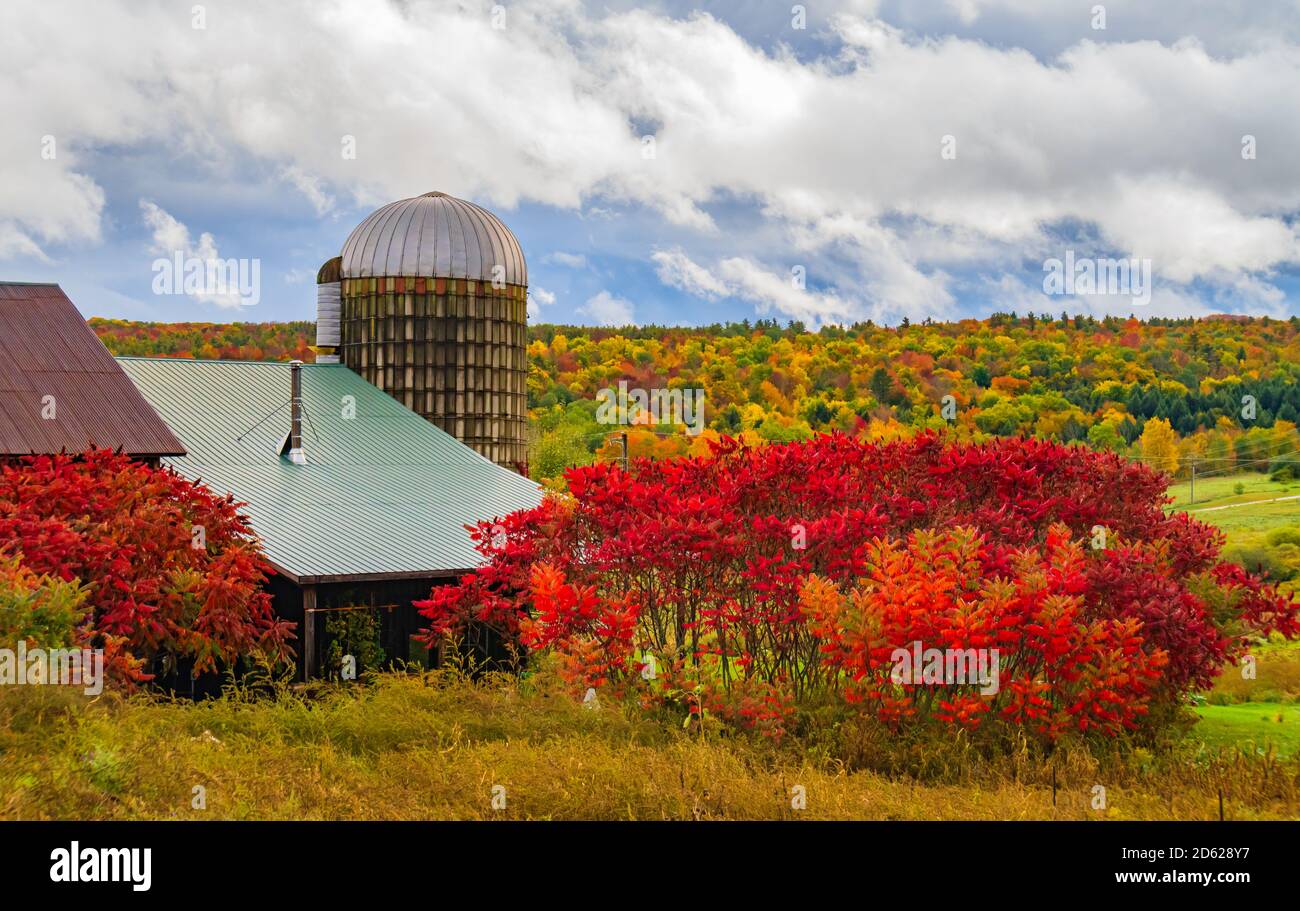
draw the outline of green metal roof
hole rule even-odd
[[[486,459],[342,365],[303,365],[302,372],[304,465],[296,465],[280,454],[290,427],[290,365],[282,363],[120,357],[116,359],[186,448],[187,456],[162,459],[181,474],[241,500],[270,560],[283,572],[301,582],[333,581],[335,577],[400,577],[464,572],[482,562],[463,526],[537,505],[541,489],[529,480]],[[355,417],[344,417],[349,395],[355,404]]]

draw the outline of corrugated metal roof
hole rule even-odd
[[[57,284],[0,283],[0,455],[24,455],[36,453],[81,452],[91,447],[119,449],[138,457],[184,454],[185,449],[141,395]],[[46,396],[53,396],[53,417],[47,419]]]
[[[244,509],[262,540],[269,560],[304,583],[340,576],[429,575],[469,570],[482,561],[463,526],[537,505],[542,493],[535,483],[492,463],[341,365],[303,365],[305,465],[294,465],[279,454],[289,429],[290,365],[282,363],[123,358],[117,360],[186,446],[187,456],[163,460],[182,474],[247,503]]]
[[[527,285],[527,268],[521,246],[511,231],[496,216],[473,203],[436,192],[387,204],[366,217],[349,235],[342,249],[341,270],[343,278],[393,276],[460,278],[488,282],[494,281],[493,266],[502,266],[501,280],[506,284]]]

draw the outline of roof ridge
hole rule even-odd
[[[203,358],[171,357],[152,355],[115,355],[116,360],[148,361],[157,362],[168,362],[190,364],[234,364],[254,366],[279,366],[288,367],[292,361],[246,360],[219,358]],[[346,366],[340,363],[336,364],[327,363],[302,362],[301,367],[312,367],[331,368]]]

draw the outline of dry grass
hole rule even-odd
[[[1255,677],[1245,680],[1239,667],[1226,667],[1205,699],[1212,705],[1226,705],[1245,702],[1293,703],[1300,700],[1300,647],[1293,643],[1265,645],[1254,649],[1252,653],[1256,659],[1254,667]]]
[[[1079,749],[1047,760],[1023,749],[988,760],[961,738],[906,744],[849,725],[818,738],[775,746],[746,738],[683,731],[677,722],[607,702],[594,712],[537,682],[495,680],[476,684],[444,674],[423,676],[384,675],[369,686],[336,687],[256,699],[238,693],[203,704],[171,703],[154,698],[106,696],[95,702],[54,688],[14,688],[0,694],[0,817],[11,819],[786,819],[1217,819],[1220,786],[1231,818],[1295,818],[1300,815],[1300,766],[1267,756],[1242,756],[1191,745],[1157,756],[1140,750],[1099,759]],[[1092,809],[1093,785],[1106,787],[1107,810]],[[797,784],[806,791],[806,810],[793,810],[790,795]],[[206,788],[206,809],[192,808],[194,786]],[[493,809],[493,787],[504,787],[505,809]],[[1059,786],[1053,807],[1052,763]]]

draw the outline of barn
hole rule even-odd
[[[146,401],[82,317],[58,284],[0,282],[0,460],[36,454],[80,453],[92,448],[119,450],[140,461],[156,464],[161,458],[185,455],[184,447]]]
[[[437,191],[383,205],[360,222],[318,273],[316,364],[118,358],[121,367],[183,445],[184,455],[166,455],[162,463],[242,502],[277,574],[270,584],[278,614],[300,624],[299,672],[305,679],[332,671],[343,637],[350,655],[369,628],[350,619],[375,617],[374,643],[385,661],[428,662],[415,635],[422,625],[411,601],[427,597],[433,585],[454,581],[482,562],[464,527],[539,504],[542,491],[527,478],[526,337],[527,268],[519,241],[495,215],[470,202]]]
[[[422,625],[412,602],[427,597],[432,586],[454,581],[481,563],[465,527],[538,504],[542,490],[526,478],[526,265],[518,239],[495,215],[472,203],[436,191],[385,205],[359,223],[317,277],[317,364],[112,357],[58,285],[0,284],[0,458],[108,447],[171,469],[241,502],[276,574],[268,582],[278,615],[298,624],[298,673],[304,679],[333,671],[341,653],[364,652],[370,665],[432,661],[416,637]]]
[[[275,573],[269,584],[278,615],[299,624],[298,671],[304,679],[330,672],[341,633],[334,633],[349,613],[363,612],[377,622],[376,641],[385,661],[429,662],[415,636],[422,623],[411,601],[427,597],[432,586],[453,581],[482,562],[464,526],[536,505],[542,497],[538,485],[482,456],[342,365],[121,357],[116,361],[183,444],[184,455],[164,457],[163,465],[241,501]]]

